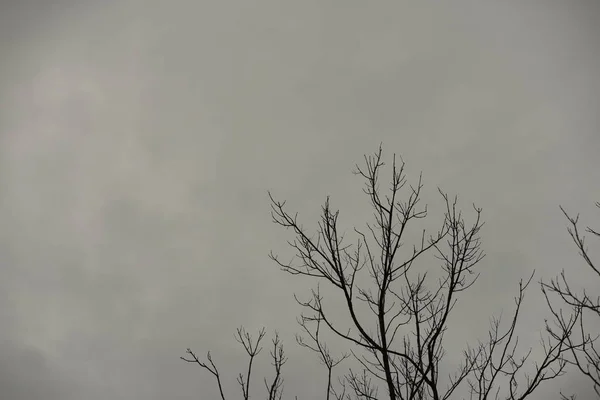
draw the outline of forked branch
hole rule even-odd
[[[591,334],[595,330],[589,326],[590,319],[596,321],[591,323],[595,325],[600,321],[600,291],[594,294],[586,290],[576,291],[569,282],[563,269],[559,277],[551,279],[549,283],[541,282],[541,287],[546,299],[548,307],[557,321],[563,318],[563,311],[552,302],[551,295],[556,296],[571,309],[571,316],[577,319],[577,336],[573,335],[568,339],[571,346],[571,358],[567,361],[576,366],[581,373],[588,378],[593,385],[596,393],[600,399],[600,350],[597,345],[600,334]],[[564,208],[560,207],[563,214],[569,223],[567,230],[580,255],[596,280],[596,288],[600,287],[600,267],[593,261],[586,243],[586,239],[579,226],[579,215],[573,217],[566,212]],[[600,232],[588,226],[585,231],[597,239],[600,239]],[[596,203],[596,207],[600,208],[600,203]]]

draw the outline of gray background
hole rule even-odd
[[[587,276],[566,233],[558,204],[581,214],[587,223],[600,222],[592,204],[600,198],[599,118],[600,88],[599,1],[470,1],[432,2],[370,1],[67,1],[8,0],[0,5],[0,390],[2,399],[210,399],[216,394],[211,376],[177,359],[189,345],[201,354],[210,348],[222,370],[231,399],[239,395],[234,376],[246,360],[232,336],[236,327],[279,329],[287,344],[286,393],[305,399],[323,395],[324,376],[312,356],[292,342],[299,310],[290,293],[306,294],[311,282],[282,274],[266,256],[271,249],[288,256],[285,232],[270,222],[267,189],[283,199],[313,228],[324,196],[330,194],[345,226],[362,225],[371,214],[360,181],[350,170],[383,141],[388,157],[395,151],[405,159],[410,180],[424,174],[426,202],[440,212],[436,186],[459,195],[466,210],[473,201],[484,208],[483,247],[489,255],[481,265],[482,278],[459,305],[448,338],[450,353],[485,333],[489,315],[510,309],[518,280],[537,268],[537,279],[551,276],[567,266],[576,282],[584,282]],[[524,346],[536,345],[545,310],[536,286],[528,295],[521,332]],[[533,399],[553,398],[558,387],[584,394],[590,388],[577,375],[546,385]],[[256,377],[270,369],[264,353]],[[261,375],[252,397],[262,398]]]

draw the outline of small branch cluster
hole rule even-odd
[[[499,378],[506,382],[508,389],[505,398],[510,400],[525,399],[543,382],[553,379],[564,374],[567,363],[562,355],[572,347],[569,339],[578,319],[574,316],[566,320],[562,317],[556,320],[557,327],[552,327],[546,320],[546,331],[549,336],[541,338],[541,344],[544,351],[544,356],[541,361],[535,363],[535,368],[532,374],[525,372],[523,382],[519,380],[519,374],[523,369],[532,352],[532,348],[519,357],[516,354],[519,340],[515,332],[525,292],[533,277],[533,273],[526,282],[521,281],[519,285],[519,292],[515,300],[516,307],[508,329],[502,334],[500,328],[501,318],[493,318],[487,342],[481,343],[474,349],[469,349],[466,353],[466,358],[471,365],[472,375],[467,381],[470,389],[471,397],[479,400],[488,399],[493,395],[498,399],[500,387],[494,388],[494,383]]]
[[[316,353],[320,362],[327,368],[327,380],[326,399],[329,400],[332,394],[338,400],[344,399],[346,390],[344,382],[340,382],[342,389],[340,392],[336,391],[332,384],[332,370],[350,355],[346,354],[342,354],[338,359],[332,356],[328,347],[320,338],[320,330],[323,319],[319,316],[309,317],[303,315],[298,319],[298,323],[311,340],[308,342],[300,335],[296,335],[296,340],[299,345]],[[309,323],[315,323],[314,330],[309,327]]]
[[[239,327],[236,332],[235,338],[242,346],[249,357],[246,376],[241,372],[236,379],[241,388],[242,395],[244,400],[250,399],[250,386],[253,362],[255,358],[262,350],[261,343],[266,334],[265,329],[261,329],[256,340],[243,327]],[[275,377],[269,382],[265,377],[264,382],[267,390],[268,400],[281,400],[283,393],[283,378],[281,374],[281,370],[287,359],[284,352],[283,345],[276,331],[275,336],[272,342],[273,347],[270,353],[275,371]],[[221,377],[218,369],[212,359],[210,351],[207,354],[208,364],[201,361],[192,350],[188,348],[187,353],[191,358],[179,357],[184,361],[196,364],[210,372],[216,379],[220,395],[222,400],[226,400],[223,389]]]
[[[549,283],[541,282],[541,286],[549,308],[555,319],[559,321],[564,319],[563,310],[552,303],[550,295],[556,295],[570,310],[571,318],[577,319],[577,335],[569,335],[568,339],[571,349],[571,358],[566,361],[576,366],[579,371],[590,380],[598,397],[600,398],[600,350],[597,345],[600,334],[591,335],[592,330],[588,326],[590,317],[600,323],[600,294],[593,295],[584,289],[580,292],[574,290],[570,285],[563,269],[559,277],[551,279]],[[585,263],[591,270],[596,279],[600,278],[600,269],[592,259],[585,243],[585,238],[579,227],[579,215],[572,217],[561,206],[561,210],[569,223],[567,230]],[[586,231],[595,237],[600,239],[600,232],[587,226]],[[596,203],[596,207],[600,208],[600,203]],[[565,326],[559,326],[564,332]]]

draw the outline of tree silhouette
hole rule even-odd
[[[505,328],[500,318],[493,318],[487,338],[463,350],[462,359],[445,384],[440,379],[445,352],[444,335],[461,294],[475,284],[479,276],[477,268],[484,256],[481,246],[482,210],[473,204],[473,222],[468,225],[459,209],[457,197],[452,198],[439,189],[445,212],[434,235],[422,230],[416,243],[407,247],[408,229],[428,216],[427,205],[421,207],[422,176],[414,185],[408,184],[404,173],[405,163],[393,156],[388,191],[380,190],[380,174],[384,166],[381,145],[376,153],[365,157],[364,167],[356,166],[354,173],[365,181],[364,191],[373,210],[373,221],[363,229],[353,229],[354,242],[349,244],[338,226],[339,211],[333,209],[328,197],[325,201],[316,233],[308,233],[298,220],[298,215],[287,212],[286,203],[277,200],[270,194],[273,222],[293,232],[295,239],[289,243],[296,256],[288,263],[272,252],[269,256],[287,273],[317,281],[308,300],[296,300],[303,310],[299,323],[310,341],[297,336],[297,342],[315,353],[327,369],[326,399],[332,396],[337,399],[444,400],[460,397],[459,388],[469,393],[471,399],[491,399],[524,400],[543,383],[563,374],[567,362],[563,356],[575,346],[569,339],[581,313],[576,312],[567,319],[559,315],[552,324],[546,323],[546,336],[541,339],[543,355],[536,363],[529,362],[532,349],[520,351],[516,329],[525,293],[534,275],[519,282],[514,310]],[[323,327],[350,347],[349,352],[360,367],[359,372],[351,369],[333,384],[331,370],[350,355],[332,357],[320,335]],[[349,326],[340,326],[324,303],[321,284],[337,293],[347,313]],[[195,357],[189,362],[197,362],[220,380],[216,367],[200,363]],[[385,392],[382,397],[377,393],[381,385]]]
[[[558,277],[551,279],[549,283],[541,282],[541,286],[549,308],[556,319],[563,318],[563,311],[555,306],[550,299],[550,294],[558,296],[564,305],[568,306],[571,310],[571,314],[577,317],[577,335],[569,335],[568,339],[571,350],[571,358],[567,361],[576,366],[580,372],[586,376],[592,383],[596,394],[600,398],[600,350],[597,346],[597,340],[600,335],[592,335],[593,329],[588,328],[590,319],[600,322],[600,291],[590,293],[584,289],[576,292],[570,285],[563,269]],[[585,238],[579,227],[579,215],[571,217],[562,206],[560,208],[569,223],[567,230],[578,250],[580,255],[596,279],[600,278],[600,269],[591,258],[589,251],[585,243]],[[596,238],[600,238],[600,232],[586,226],[586,231]],[[599,288],[600,279],[594,287]],[[600,209],[600,201],[595,204]]]

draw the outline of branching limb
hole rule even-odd
[[[310,343],[306,342],[304,338],[300,335],[296,335],[296,341],[301,346],[309,349],[316,353],[320,361],[327,369],[327,392],[326,399],[329,400],[332,394],[336,397],[336,393],[332,386],[332,370],[350,355],[346,354],[342,354],[339,358],[334,358],[331,354],[326,344],[321,339],[319,335],[320,333],[321,321],[324,321],[319,315],[315,318],[302,316],[298,319],[298,323],[311,341]],[[311,322],[315,322],[315,326],[314,331],[307,325]],[[342,393],[346,391],[344,387]]]
[[[363,370],[362,374],[356,374],[350,369],[349,373],[346,377],[346,380],[353,391],[357,399],[372,400],[378,400],[377,392],[378,393],[377,387],[373,383],[371,379],[365,370]]]
[[[188,348],[186,352],[188,354],[191,356],[191,359],[183,357],[179,358],[190,363],[196,363],[201,367],[209,371],[216,378],[220,394],[222,400],[226,400],[223,391],[220,374],[216,366],[213,361],[209,350],[207,354],[207,358],[210,364],[210,365],[200,361],[193,351]]]
[[[259,354],[262,349],[260,344],[265,335],[265,328],[260,329],[256,342],[252,337],[243,327],[238,328],[234,337],[243,347],[250,358],[249,360],[246,377],[241,372],[237,379],[237,381],[241,387],[244,400],[248,400],[250,396],[249,394],[250,380],[254,358]],[[217,382],[221,399],[221,400],[225,400],[225,398],[222,385],[221,376],[211,356],[210,352],[207,353],[208,364],[199,360],[195,353],[190,349],[188,347],[187,352],[191,358],[179,357],[183,360],[190,363],[195,363],[210,372],[215,378]]]
[[[600,321],[600,294],[592,295],[584,289],[580,292],[576,292],[569,283],[564,270],[558,277],[551,279],[549,283],[541,282],[541,287],[546,299],[548,307],[558,322],[563,316],[563,311],[552,303],[549,295],[554,295],[561,299],[563,303],[569,306],[571,310],[571,316],[578,318],[577,335],[577,344],[572,336],[568,339],[571,346],[571,358],[568,362],[576,366],[592,383],[596,393],[600,399],[600,350],[597,345],[600,334],[592,334],[593,329],[589,329],[585,322],[590,318]],[[596,278],[600,278],[600,267],[593,261],[585,242],[586,238],[579,228],[579,215],[573,217],[566,212],[564,208],[560,207],[563,214],[569,223],[567,230],[581,257],[593,273]],[[596,238],[600,238],[600,232],[588,226],[585,230]],[[596,207],[600,208],[600,203],[596,203]]]
[[[518,378],[532,352],[531,348],[520,357],[516,356],[519,340],[515,332],[525,292],[533,277],[533,273],[526,282],[520,281],[518,295],[515,299],[515,309],[509,327],[504,333],[500,333],[501,318],[493,318],[487,343],[480,343],[479,347],[467,353],[467,359],[473,363],[473,378],[468,379],[471,394],[471,398],[482,400],[492,397],[499,398],[501,385],[505,384],[508,388],[508,392],[501,396],[508,400],[522,400],[527,398],[538,388],[541,383],[555,378],[564,374],[566,365],[565,355],[573,349],[570,338],[577,323],[577,315],[567,319],[562,316],[557,315],[558,329],[552,328],[546,321],[546,330],[548,337],[542,338],[541,343],[544,353],[542,360],[535,363],[533,373],[523,373],[524,380]]]
[[[275,336],[273,340],[272,339],[273,349],[269,352],[272,359],[272,364],[275,369],[275,376],[270,384],[269,384],[265,378],[264,382],[268,392],[268,400],[281,400],[283,393],[283,382],[284,380],[281,374],[282,366],[287,362],[287,358],[285,355],[282,343],[277,332],[275,332]]]
[[[249,395],[250,381],[253,363],[255,356],[259,354],[262,349],[259,345],[265,335],[265,328],[260,329],[256,342],[254,342],[251,335],[243,327],[239,327],[236,332],[235,338],[244,348],[249,357],[249,359],[246,378],[241,372],[238,376],[237,380],[241,387],[244,400],[249,400]]]

